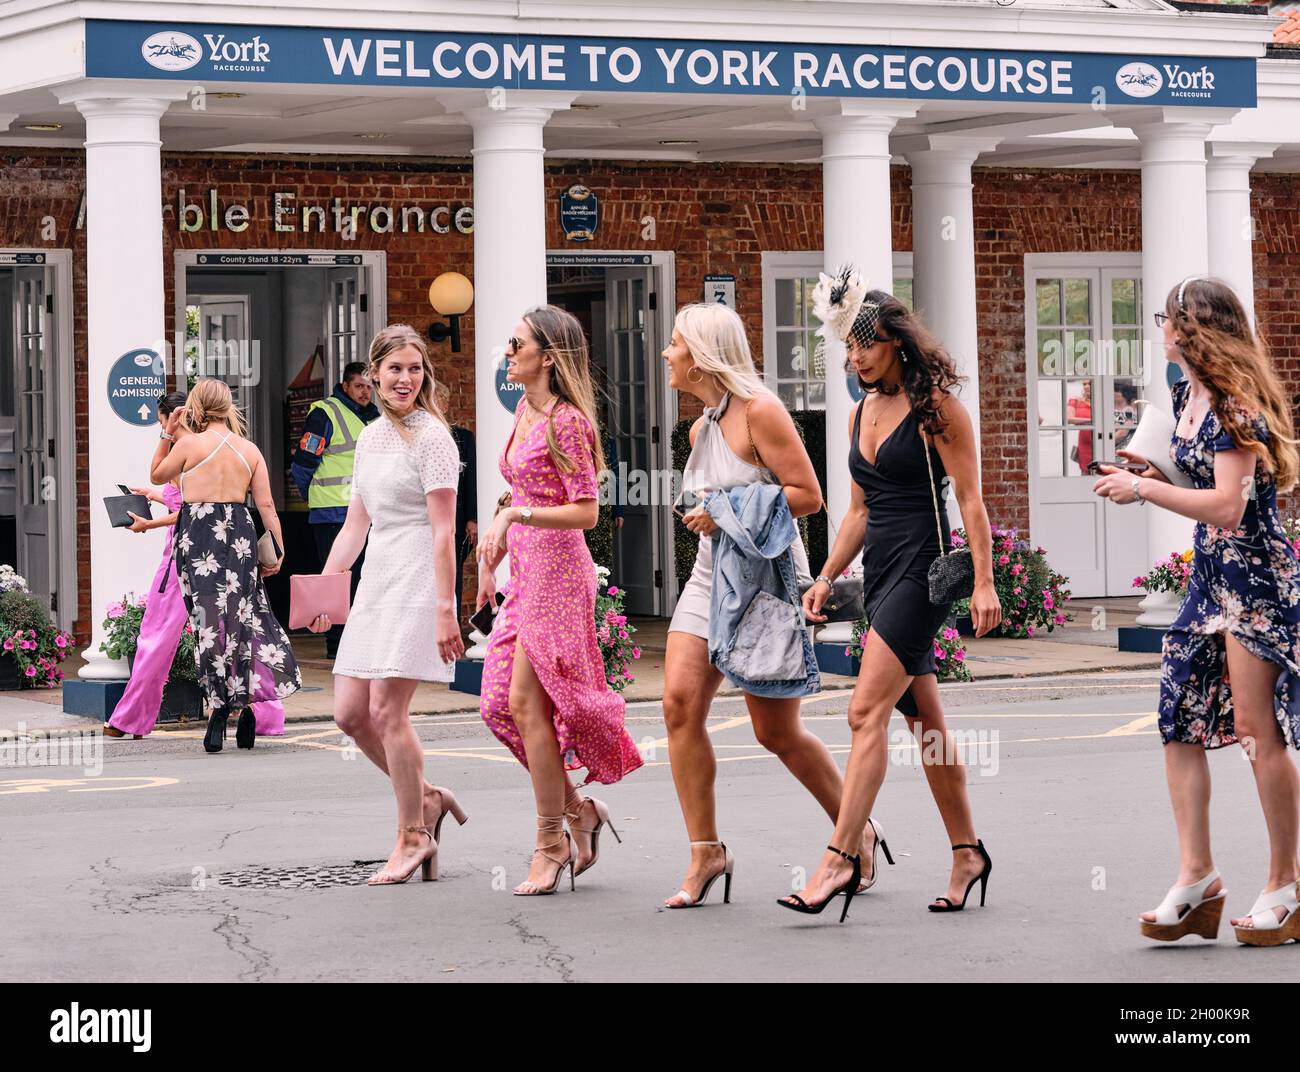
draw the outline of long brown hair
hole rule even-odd
[[[1252,330],[1249,319],[1238,297],[1226,283],[1216,278],[1191,279],[1169,290],[1164,309],[1174,326],[1178,346],[1189,370],[1207,391],[1215,416],[1238,448],[1251,451],[1261,460],[1280,491],[1294,487],[1300,474],[1300,460],[1289,403],[1263,343]],[[1252,423],[1257,414],[1264,418],[1269,434],[1267,442],[1261,442]]]
[[[225,381],[215,378],[200,378],[186,398],[182,412],[181,421],[190,432],[201,433],[214,423],[223,423],[233,432],[241,437],[246,435],[246,426],[241,413],[234,403],[231,389]]]
[[[395,351],[412,346],[420,353],[423,370],[422,381],[413,403],[413,409],[422,409],[431,414],[445,426],[449,427],[449,422],[436,400],[434,373],[430,352],[423,336],[408,324],[394,323],[380,330],[374,337],[368,350],[369,374],[375,387],[374,398],[382,414],[390,421],[404,440],[409,440],[413,434],[396,414],[378,388],[378,371],[385,358]]]
[[[858,383],[865,390],[879,390],[883,393],[895,393],[900,389],[906,392],[911,410],[926,431],[933,435],[942,434],[945,426],[938,413],[943,400],[937,393],[948,394],[951,388],[966,378],[958,375],[955,363],[936,336],[897,298],[885,291],[872,289],[865,296],[865,300],[878,306],[878,338],[900,339],[900,385],[893,391],[887,391],[878,383],[865,381],[859,374]],[[852,363],[846,363],[846,371],[854,371]]]
[[[596,419],[595,393],[591,378],[588,343],[580,323],[572,314],[556,306],[546,305],[528,310],[522,318],[536,339],[543,354],[550,353],[554,362],[550,372],[549,390],[559,398],[547,419],[546,437],[549,452],[557,467],[564,472],[573,472],[579,465],[561,447],[554,433],[554,413],[560,404],[567,403],[579,411],[591,426],[594,438],[593,461],[597,474],[605,470],[606,464],[599,424]]]

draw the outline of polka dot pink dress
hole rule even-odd
[[[480,714],[491,731],[527,767],[523,741],[508,708],[517,640],[552,702],[556,733],[567,769],[586,768],[588,782],[613,783],[643,764],[642,758],[625,727],[623,698],[608,687],[594,623],[596,572],[582,530],[536,528],[517,522],[507,531],[510,582],[489,639],[482,680]],[[573,473],[559,471],[548,450],[544,420],[536,423],[516,450],[512,467],[507,461],[514,439],[513,431],[499,459],[499,469],[512,488],[512,505],[542,508],[597,498],[598,491],[593,459],[594,433],[588,421],[571,406],[558,404],[551,418],[560,448],[578,463]]]

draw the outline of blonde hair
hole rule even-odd
[[[529,310],[521,317],[533,334],[543,354],[550,353],[554,361],[549,378],[549,388],[559,401],[552,407],[547,421],[546,438],[551,458],[562,472],[574,472],[578,463],[562,449],[554,433],[554,414],[560,403],[567,403],[579,411],[589,423],[594,437],[593,464],[597,473],[604,471],[606,465],[599,424],[596,418],[595,393],[591,378],[588,343],[579,321],[567,311],[551,304]]]
[[[370,344],[368,358],[368,372],[375,387],[374,398],[382,414],[391,422],[403,440],[410,440],[413,434],[402,422],[379,389],[378,373],[383,360],[396,351],[410,346],[420,353],[423,371],[422,381],[413,403],[413,408],[425,410],[449,428],[449,422],[434,396],[435,388],[434,372],[428,347],[423,337],[411,326],[399,323],[386,326],[377,333]]]
[[[1179,349],[1190,371],[1207,391],[1216,417],[1238,448],[1254,452],[1281,492],[1294,486],[1300,473],[1300,459],[1288,397],[1262,341],[1253,331],[1241,301],[1227,284],[1216,278],[1191,279],[1170,290],[1164,308],[1174,326]],[[1268,442],[1261,442],[1253,425],[1254,415],[1262,415],[1269,433]]]
[[[224,423],[232,432],[242,437],[246,435],[246,422],[234,402],[230,387],[225,381],[215,378],[200,378],[189,393],[182,411],[181,422],[189,432],[201,433],[214,423]]]
[[[724,390],[746,402],[762,394],[771,394],[755,367],[743,321],[732,308],[716,302],[686,304],[677,313],[673,326],[688,348],[697,368],[705,375],[713,375]]]

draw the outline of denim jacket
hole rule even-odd
[[[797,589],[792,549],[798,533],[781,486],[758,482],[711,493],[702,504],[717,525],[712,548],[713,571],[709,623],[709,660],[722,671],[730,684],[758,697],[799,697],[820,691],[820,677]]]

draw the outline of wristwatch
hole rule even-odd
[[[1146,501],[1139,491],[1140,477],[1134,477],[1131,484],[1132,491],[1138,503],[1145,504]]]
[[[531,524],[531,520],[533,515],[532,507],[524,506],[520,508],[520,520],[525,524]]]
[[[175,442],[175,436],[172,435],[165,431],[160,433],[160,439],[169,441],[170,442]]]

